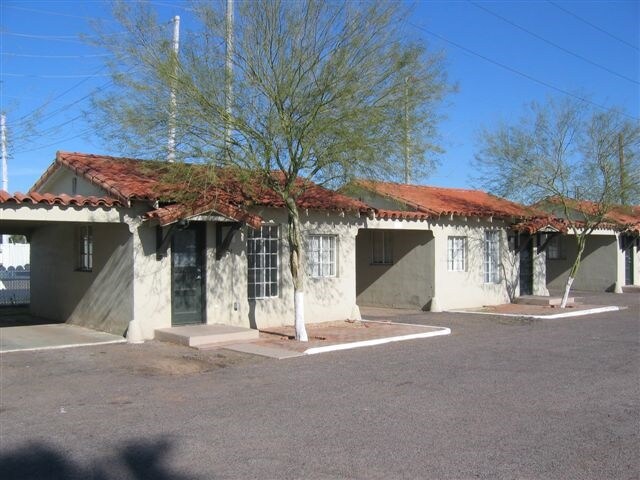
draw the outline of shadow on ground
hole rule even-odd
[[[163,480],[195,480],[196,477],[184,475],[170,469],[166,464],[167,457],[172,448],[171,442],[166,439],[151,441],[145,440],[128,442],[116,451],[115,455],[102,457],[104,459],[83,465],[75,462],[61,450],[42,442],[31,442],[13,450],[6,451],[0,454],[0,475],[3,480],[55,480],[82,479],[105,480],[125,479],[140,480],[146,479]]]

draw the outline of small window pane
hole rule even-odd
[[[278,295],[278,257],[279,243],[278,226],[263,226],[259,229],[255,230],[249,230],[247,241],[248,289],[248,295],[250,299],[259,299],[263,298],[274,297]]]
[[[307,254],[309,274],[313,277],[331,277],[335,276],[337,271],[336,264],[336,244],[336,236],[332,235],[309,235],[307,245]]]

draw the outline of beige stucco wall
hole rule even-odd
[[[125,224],[92,224],[94,241],[93,268],[91,272],[77,271],[77,228],[81,224],[63,223],[53,223],[35,229],[31,237],[31,313],[37,316],[55,321],[62,321],[122,335],[133,315],[132,294],[132,245],[130,232]]]
[[[67,168],[63,167],[56,170],[50,177],[37,191],[41,193],[47,192],[57,194],[65,193],[69,195],[73,195],[73,179],[76,178],[76,190],[74,194],[86,196],[107,196],[106,192],[97,186],[92,184],[83,178],[77,176]]]
[[[216,222],[206,222],[206,278],[205,282],[206,323],[213,324],[217,323],[257,328],[293,324],[293,289],[288,263],[288,248],[286,239],[287,223],[284,211],[273,209],[265,209],[257,212],[269,223],[278,224],[280,229],[279,297],[249,301],[247,297],[247,267],[246,250],[247,226],[242,227],[235,235],[227,251],[220,260],[216,260]],[[335,278],[307,278],[305,286],[305,319],[307,323],[348,319],[353,314],[356,303],[355,286],[355,237],[361,220],[354,216],[316,212],[301,213],[303,235],[321,233],[337,235],[338,243],[338,271]],[[135,261],[133,290],[135,317],[140,321],[144,338],[152,338],[155,329],[171,327],[171,248],[167,249],[167,256],[160,260],[156,259],[156,236],[155,227],[143,222],[136,228],[133,238],[133,248]]]
[[[582,261],[572,288],[576,290],[595,291],[614,291],[616,282],[624,282],[624,261],[616,234],[612,232],[608,234],[597,233],[588,237],[583,255]],[[547,284],[550,289],[563,289],[573,262],[577,254],[577,244],[573,235],[566,235],[561,237],[564,254],[564,258],[556,260],[552,259],[547,259]]]
[[[410,265],[405,265],[403,258],[389,267],[369,265],[370,243],[366,242],[366,230],[357,245],[366,250],[358,252],[357,274],[365,279],[359,281],[358,300],[361,305],[396,306],[405,306],[413,308],[432,308],[435,297],[436,309],[448,310],[506,303],[519,295],[519,255],[508,248],[507,229],[508,225],[502,221],[460,217],[455,217],[431,221],[389,220],[366,220],[367,229],[394,230],[394,251],[398,242],[403,250],[411,248]],[[484,236],[487,229],[500,231],[500,245],[502,274],[500,283],[484,283]],[[448,236],[461,236],[467,238],[467,267],[465,271],[449,271],[447,261]],[[534,293],[542,295],[548,294],[545,283],[545,253],[534,248]],[[416,241],[418,232],[428,233],[428,241],[422,244]],[[366,288],[360,288],[368,284],[367,276],[373,271],[378,271],[374,282]]]
[[[215,260],[215,228],[212,224],[207,231],[208,254],[207,295],[207,323],[224,323],[255,328],[293,324],[294,317],[292,280],[288,264],[289,252],[286,238],[287,222],[284,210],[265,209],[258,212],[267,222],[279,225],[280,243],[279,294],[277,298],[261,299],[249,301],[247,295],[246,226],[236,233],[229,250],[219,261]],[[310,323],[350,318],[356,305],[355,284],[355,239],[358,227],[363,222],[354,216],[342,216],[336,213],[316,212],[301,212],[302,231],[304,236],[311,234],[337,234],[338,266],[337,276],[329,278],[306,278],[305,289],[305,322]],[[307,271],[306,261],[304,266]]]

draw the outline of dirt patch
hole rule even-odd
[[[540,318],[524,317],[515,317],[497,316],[492,318],[494,322],[502,325],[517,326],[528,326],[542,322]]]
[[[142,365],[136,365],[135,370],[139,373],[145,375],[190,375],[208,372],[213,370],[225,368],[244,362],[253,357],[237,352],[233,352],[225,351],[224,353],[215,351],[205,352],[194,351],[193,353],[190,351],[186,353],[178,353],[174,355],[150,355]]]
[[[259,344],[277,347],[295,351],[303,352],[310,348],[335,344],[340,344],[377,339],[379,338],[392,337],[424,332],[428,327],[420,325],[410,325],[387,322],[376,322],[345,320],[318,323],[306,325],[309,342],[295,342],[295,330],[293,326],[287,326],[275,327],[260,331],[260,339]]]

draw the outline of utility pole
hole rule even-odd
[[[618,148],[619,164],[620,186],[620,201],[622,205],[626,205],[627,201],[626,182],[626,176],[625,167],[623,133],[621,132],[618,136]]]
[[[8,191],[8,173],[7,156],[6,133],[6,116],[3,112],[0,116],[0,139],[1,147],[2,169],[2,190],[9,192]]]
[[[404,114],[404,171],[405,169],[404,176],[405,184],[409,184],[411,180],[410,140],[409,125],[409,116],[408,112],[409,106],[409,84],[410,78],[405,76],[405,91]]]
[[[6,115],[2,112],[0,115],[0,136],[2,167],[2,185],[1,189],[8,192],[8,173],[7,156],[6,133]],[[0,243],[5,244],[9,242],[9,235],[0,235]]]
[[[167,162],[175,162],[176,125],[177,106],[176,93],[176,88],[175,84],[177,75],[178,63],[180,18],[180,16],[174,16],[173,21],[173,35],[172,48],[173,52],[172,56],[173,68],[173,73],[174,77],[171,82],[170,95],[170,111],[169,128],[168,149]]]
[[[226,114],[225,125],[224,148],[225,161],[230,163],[231,124],[230,126],[231,119],[233,98],[233,70],[234,38],[233,32],[234,22],[234,0],[226,0],[226,19],[225,44],[226,48],[225,57],[225,116]]]

